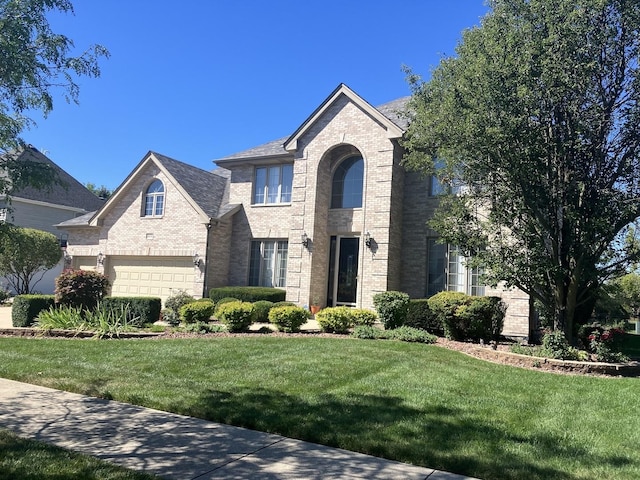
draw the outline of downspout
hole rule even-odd
[[[365,278],[364,275],[365,256],[367,248],[363,241],[364,235],[367,231],[366,224],[367,215],[366,214],[366,203],[368,187],[368,161],[365,162],[365,169],[363,181],[363,195],[362,208],[363,218],[362,229],[359,241],[362,242],[363,247],[361,257],[362,272],[359,272],[358,278],[359,292],[359,308],[363,308],[363,300],[364,292],[363,283],[359,278]],[[364,155],[363,160],[364,162]]]
[[[207,274],[209,266],[209,243],[212,224],[213,219],[211,217],[208,222],[209,223],[205,224],[207,231],[205,249],[205,259],[204,274],[203,285],[202,298],[208,298],[207,290],[207,282],[208,276]]]

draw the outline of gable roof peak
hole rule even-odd
[[[388,138],[398,138],[402,136],[405,131],[380,111],[370,104],[344,83],[340,83],[336,88],[284,143],[284,149],[287,151],[295,151],[298,147],[298,141],[309,129],[327,110],[341,95],[345,96],[378,122],[387,132]]]

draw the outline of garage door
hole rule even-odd
[[[111,296],[152,296],[161,297],[164,302],[174,291],[182,289],[193,295],[194,279],[194,268],[192,259],[188,257],[128,257],[108,256],[108,277],[111,284]]]

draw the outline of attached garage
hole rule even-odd
[[[95,256],[73,256],[73,262],[74,268],[84,270],[96,270],[97,260]]]
[[[184,290],[194,295],[195,268],[191,257],[159,257],[107,256],[107,273],[111,286],[111,296],[151,296],[160,297],[163,301],[177,290]]]

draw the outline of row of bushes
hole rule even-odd
[[[408,326],[425,330],[437,334],[443,334],[448,338],[456,340],[498,340],[503,328],[506,306],[499,297],[482,297],[472,296],[459,292],[443,291],[427,299],[411,300],[406,293],[394,291],[377,293],[373,299],[376,310],[381,321],[387,330],[404,326]]]
[[[126,312],[125,317],[121,320],[133,327],[140,327],[155,322],[160,318],[161,304],[161,299],[157,297],[103,297],[98,304],[93,304],[92,308],[86,307],[81,304],[56,302],[56,295],[19,295],[14,298],[12,309],[12,323],[14,327],[28,327],[33,325],[41,312],[46,311],[57,306],[62,307],[72,307],[81,312],[93,312],[99,308],[103,309],[107,312],[121,313]]]

